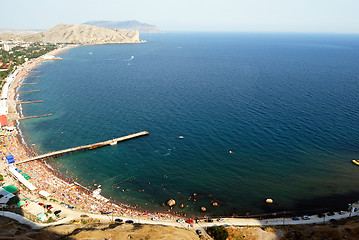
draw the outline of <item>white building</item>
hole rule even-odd
[[[4,43],[3,48],[5,51],[10,51],[14,46],[10,44]]]

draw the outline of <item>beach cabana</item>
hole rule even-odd
[[[43,213],[39,213],[37,216],[37,218],[41,221],[46,221],[47,220],[47,216]]]
[[[23,176],[25,176],[23,177],[27,180],[31,179],[31,178],[28,174],[24,173],[20,174]],[[19,171],[18,170],[18,172],[19,172]]]
[[[40,192],[39,190],[39,195],[44,196],[42,197],[48,198],[50,195],[51,194],[45,191],[41,190]]]
[[[22,201],[20,201],[16,204],[20,207],[26,203],[26,202],[21,200]]]
[[[7,155],[6,158],[8,162],[8,164],[13,164],[15,161],[13,155]]]
[[[0,119],[1,127],[6,126],[8,126],[8,121],[6,115],[0,115]]]
[[[9,193],[12,193],[13,194],[18,192],[19,190],[19,189],[12,185],[7,185],[9,186],[4,186],[3,189]]]

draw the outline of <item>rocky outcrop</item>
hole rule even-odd
[[[85,25],[80,25],[60,24],[52,28],[43,32],[38,33],[24,37],[24,40],[30,42],[58,43],[88,44],[96,44],[119,43],[137,43],[141,42],[139,38],[139,31],[134,31],[113,29],[103,28],[95,26]]]
[[[173,207],[176,203],[177,202],[173,199],[169,199],[171,200],[168,200],[167,204],[169,207]]]

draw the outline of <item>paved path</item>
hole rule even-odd
[[[310,220],[299,219],[301,220],[292,220],[292,218],[277,218],[261,220],[246,218],[224,218],[224,221],[219,222],[215,220],[210,223],[201,221],[197,223],[192,223],[193,227],[186,223],[179,223],[174,220],[162,220],[154,221],[148,218],[140,217],[124,216],[118,217],[118,216],[94,214],[91,214],[78,211],[74,211],[67,209],[62,209],[62,214],[66,217],[56,222],[45,224],[34,223],[20,215],[10,212],[4,211],[0,211],[0,216],[5,216],[16,220],[33,228],[40,228],[67,223],[73,220],[82,218],[79,215],[86,214],[91,218],[98,219],[104,222],[110,222],[117,218],[120,218],[124,220],[132,220],[136,223],[170,226],[189,229],[204,229],[209,227],[222,226],[274,226],[283,225],[316,224],[328,222],[332,219],[338,220],[350,217],[359,216],[359,212],[346,212],[343,214],[336,213],[332,216],[327,216],[320,218],[316,215],[312,215]],[[359,204],[355,203],[353,207],[358,209]]]

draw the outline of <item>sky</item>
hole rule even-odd
[[[120,21],[135,20],[145,23],[156,25],[159,29],[166,31],[225,32],[288,32],[333,33],[359,33],[359,0],[125,0],[63,0],[59,1],[51,0],[13,0],[2,2],[1,7],[6,11],[1,11],[0,29],[49,29],[60,23],[75,24],[80,24],[88,21],[97,20]]]

